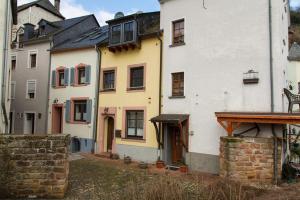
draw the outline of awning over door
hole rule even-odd
[[[163,148],[164,144],[162,134],[160,128],[159,128],[161,124],[163,125],[167,125],[169,124],[178,126],[180,131],[180,140],[183,146],[186,150],[188,153],[188,133],[189,119],[189,115],[185,114],[162,114],[160,115],[155,117],[150,120],[153,124],[155,128],[156,132],[156,136],[158,144],[158,149]],[[185,135],[184,133],[183,126],[185,125],[186,130],[185,131]]]

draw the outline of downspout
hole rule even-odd
[[[271,102],[271,111],[273,114],[274,110],[274,88],[273,69],[273,43],[272,26],[272,0],[268,0],[269,2],[269,40],[270,64],[270,76]],[[278,167],[277,168],[278,160],[278,143],[274,125],[273,123],[271,126],[273,138],[274,138],[274,159],[273,157],[274,163],[274,184],[277,185]]]
[[[7,5],[6,4],[5,17],[5,25],[3,35],[4,35],[3,50],[3,60],[2,65],[3,69],[2,78],[2,84],[1,99],[1,103],[2,111],[4,116],[5,124],[5,133],[9,132],[8,131],[8,119],[6,107],[5,103],[6,85],[7,65],[8,47],[7,41],[8,39],[8,33],[7,35],[8,27],[8,18],[9,20],[8,12],[9,8],[10,10],[9,3],[11,1],[6,1]],[[8,77],[9,79],[11,78],[9,77]]]
[[[48,69],[48,80],[47,95],[46,112],[46,133],[48,133],[49,123],[48,125],[49,113],[50,97],[51,79],[50,81],[51,77],[51,66],[52,56],[51,51],[53,43],[52,42],[52,36],[50,39],[50,44],[49,55],[50,53],[49,57],[50,57]]]
[[[93,141],[93,146],[92,150],[94,154],[96,152],[95,148],[97,140],[98,124],[98,112],[99,100],[100,82],[101,63],[101,58],[102,54],[100,49],[99,49],[97,45],[96,44],[95,48],[97,52],[97,61],[96,72],[97,76],[96,80],[95,97],[95,102],[94,115],[93,132],[93,137],[94,143]]]

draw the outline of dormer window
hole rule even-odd
[[[111,25],[110,32],[110,39],[109,46],[111,51],[120,50],[120,48],[118,47],[125,48],[127,51],[128,49],[129,48],[133,48],[137,46],[138,46],[137,37],[137,30],[136,21],[129,21],[119,24],[115,25]]]
[[[121,25],[115,25],[117,26],[113,26],[111,30],[111,44],[117,44],[121,42]]]
[[[42,35],[40,36],[45,35],[45,25],[41,25],[40,28],[40,33],[38,34]]]
[[[128,42],[133,41],[134,37],[134,35],[133,22],[127,22],[129,23],[125,23],[124,26],[124,42]]]

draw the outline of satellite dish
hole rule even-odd
[[[122,12],[117,12],[115,15],[114,19],[118,19],[119,18],[124,17],[124,13]]]

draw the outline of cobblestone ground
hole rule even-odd
[[[143,183],[159,179],[161,177],[165,177],[178,178],[183,181],[187,181],[192,186],[196,176],[206,184],[212,184],[221,179],[217,176],[215,176],[206,174],[188,175],[170,171],[159,171],[153,166],[146,170],[139,169],[138,164],[134,163],[127,165],[123,164],[122,160],[117,160],[119,161],[104,159],[88,155],[81,156],[75,155],[70,163],[69,187],[65,199],[70,200],[76,199],[80,200],[101,199],[105,200],[120,199],[120,195],[124,190],[128,190],[128,184],[132,182],[136,184]],[[255,195],[255,190],[251,189],[254,194],[253,199],[262,200],[300,200],[300,183],[287,185],[266,190],[259,190]],[[219,197],[215,200],[225,200],[226,198]],[[245,200],[243,197],[238,200]]]

